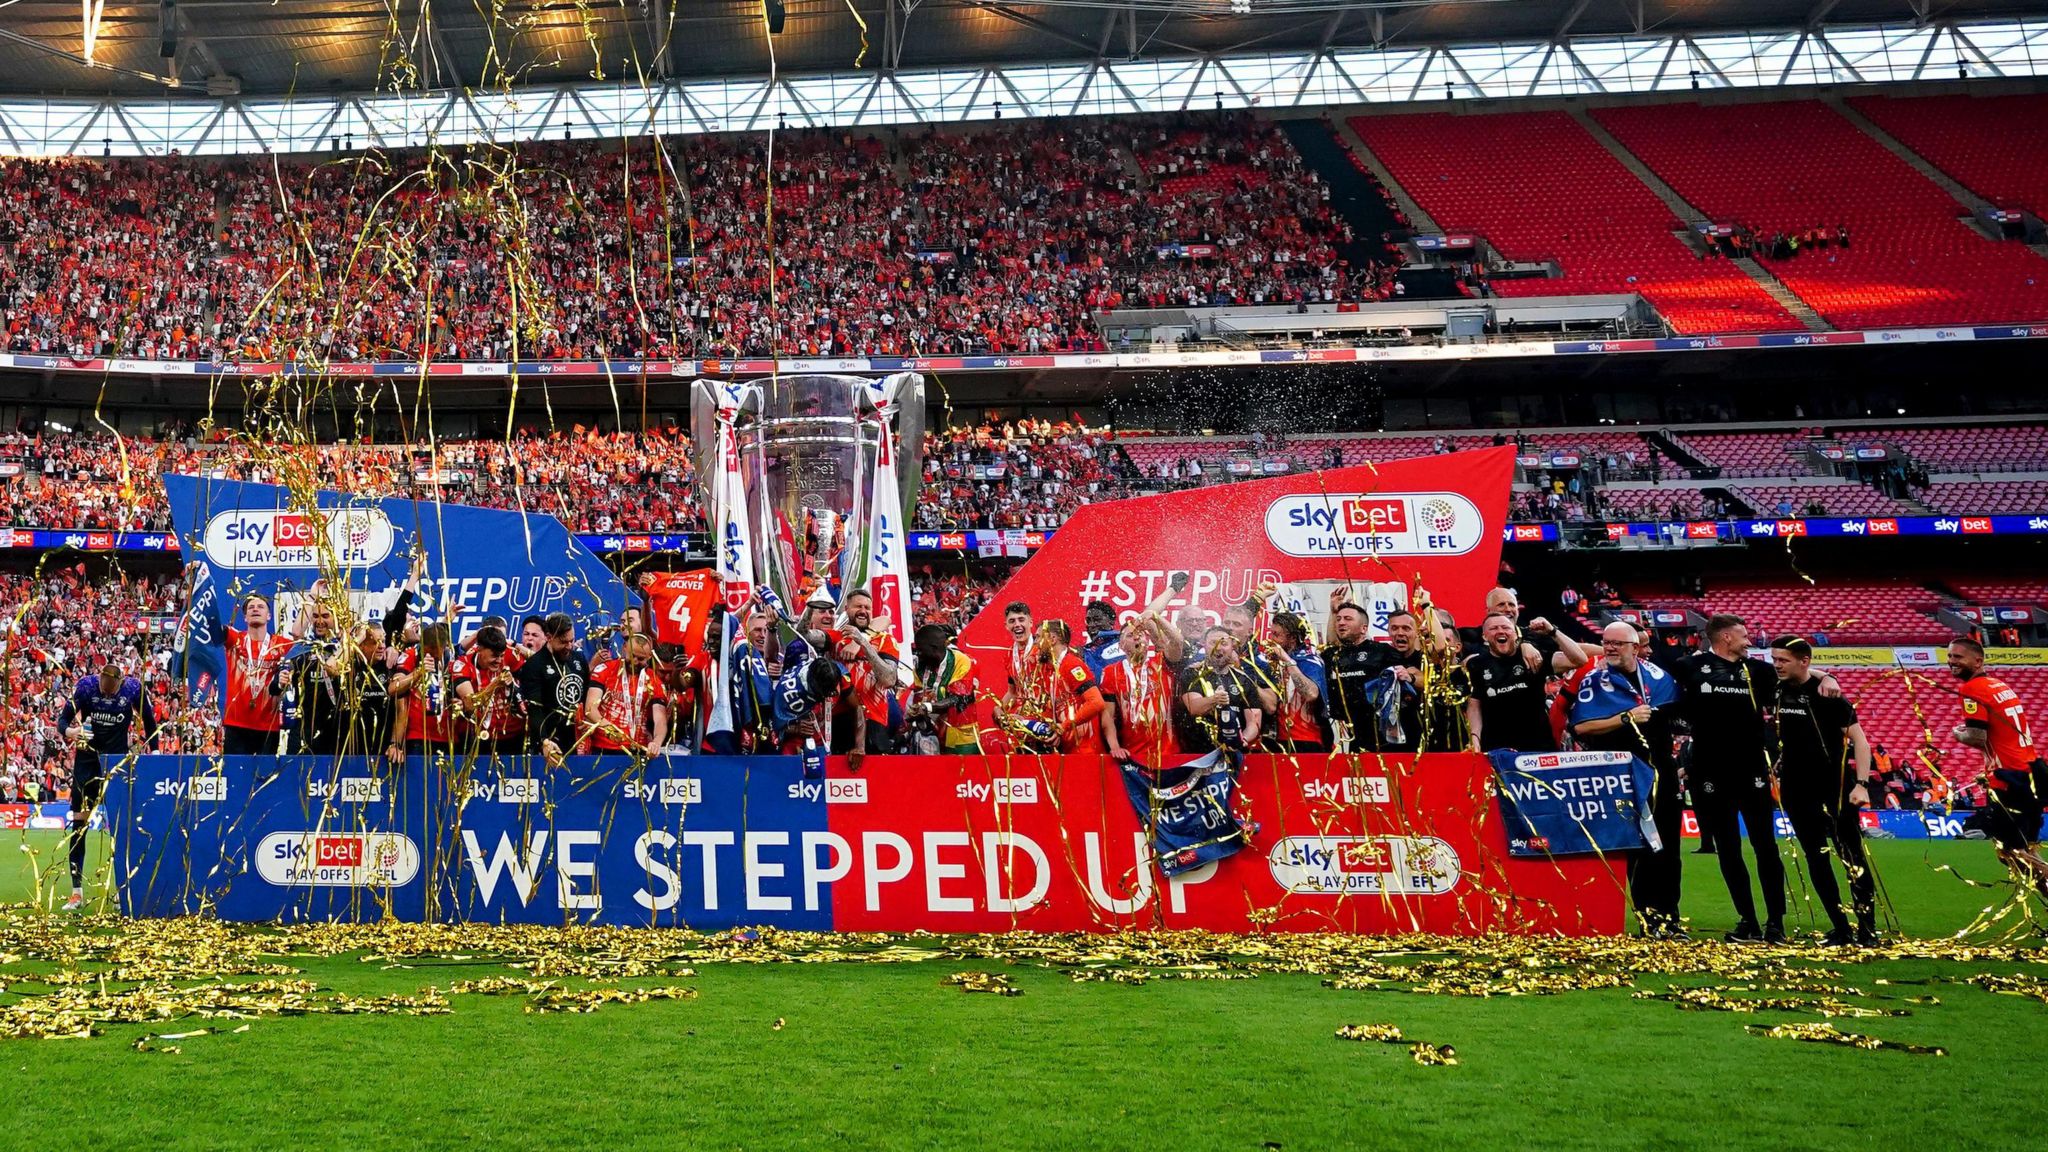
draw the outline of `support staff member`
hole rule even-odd
[[[1783,636],[1772,641],[1772,660],[1777,677],[1776,714],[1780,748],[1778,771],[1782,806],[1808,862],[1812,886],[1831,923],[1825,942],[1832,946],[1877,944],[1874,877],[1864,850],[1859,810],[1870,802],[1867,786],[1871,776],[1871,747],[1852,706],[1845,698],[1821,694],[1821,680],[1811,674],[1812,646],[1800,636]],[[1857,924],[1852,932],[1832,866],[1838,859],[1847,872]]]
[[[564,613],[551,613],[542,622],[543,645],[523,662],[516,675],[526,710],[526,733],[529,752],[544,755],[551,764],[578,751],[577,719],[590,681],[590,664],[575,642],[573,618]]]
[[[1466,658],[1464,664],[1472,693],[1466,704],[1468,725],[1482,752],[1509,749],[1525,752],[1555,752],[1558,746],[1549,721],[1541,654],[1535,646],[1518,638],[1514,619],[1502,612],[1491,612],[1480,627],[1484,649]]]
[[[1331,612],[1328,631],[1332,641],[1321,653],[1329,685],[1330,714],[1338,751],[1367,751],[1378,746],[1377,712],[1368,690],[1381,675],[1392,667],[1397,677],[1406,680],[1413,677],[1392,645],[1368,637],[1369,614],[1364,607],[1346,598],[1346,591],[1341,587],[1331,592]]]
[[[1659,843],[1654,849],[1634,852],[1627,865],[1630,894],[1646,937],[1683,940],[1688,938],[1680,918],[1681,859],[1678,848],[1682,822],[1671,723],[1681,697],[1677,683],[1668,673],[1637,656],[1638,633],[1634,625],[1616,621],[1604,629],[1601,642],[1605,660],[1586,675],[1570,708],[1569,720],[1581,746],[1594,751],[1626,751],[1652,766],[1655,774],[1650,803]]]
[[[1693,730],[1690,783],[1704,834],[1711,834],[1720,868],[1739,919],[1726,938],[1733,942],[1783,942],[1787,883],[1776,841],[1770,750],[1773,745],[1769,711],[1775,702],[1776,673],[1770,665],[1748,656],[1747,624],[1738,616],[1722,614],[1709,618],[1703,635],[1709,647],[1680,659],[1672,670],[1683,691],[1681,712]],[[1753,848],[1767,918],[1761,929],[1738,834],[1738,819]]]
[[[63,907],[65,911],[79,911],[83,902],[83,877],[86,854],[86,834],[92,810],[100,803],[106,769],[128,756],[131,723],[140,717],[146,741],[154,739],[158,725],[140,680],[124,676],[118,665],[108,662],[97,675],[80,679],[58,718],[58,728],[75,746],[70,798],[71,808],[66,843],[72,886],[71,894]]]
[[[394,766],[404,763],[409,701],[392,691],[392,683],[398,674],[386,660],[385,629],[377,624],[360,625],[357,645],[343,657],[342,666],[329,668],[336,681],[342,755],[376,756],[383,753]]]

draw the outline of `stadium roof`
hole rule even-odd
[[[169,76],[194,93],[319,96],[402,88],[496,87],[512,72],[527,83],[764,76],[771,66],[760,0],[506,0],[492,21],[485,0],[103,0],[96,29],[87,29],[78,0],[0,0],[0,94],[55,96],[162,96]],[[786,29],[773,37],[774,65],[784,74],[896,68],[932,69],[1042,62],[1177,58],[1502,42],[1527,43],[1626,35],[1664,36],[1848,26],[1963,23],[2048,14],[2045,0],[1452,0],[1362,3],[1351,0],[1058,0],[1046,4],[984,0],[787,0]]]

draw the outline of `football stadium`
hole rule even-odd
[[[2014,0],[0,0],[0,1043],[18,1103],[0,1115],[0,1147],[1220,1149],[2035,1146],[2048,1041],[2048,759],[2031,736],[2048,677],[2048,6]]]

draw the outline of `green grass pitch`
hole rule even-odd
[[[695,976],[620,984],[689,984],[696,999],[608,1005],[588,1014],[527,1014],[522,996],[452,995],[447,1016],[260,1016],[239,1034],[217,1020],[109,1024],[92,1039],[0,1039],[11,1106],[0,1110],[0,1149],[578,1148],[801,1149],[1321,1149],[2038,1148],[2048,1136],[2048,1003],[1956,982],[1976,972],[2048,976],[2048,966],[2010,957],[1973,961],[1898,958],[1854,963],[1813,953],[1814,981],[1863,988],[1859,1004],[1907,1010],[1910,1016],[1832,1021],[1841,1030],[1948,1050],[1942,1057],[1754,1037],[1743,1027],[1819,1020],[1812,1012],[1694,1012],[1620,988],[1492,998],[1326,988],[1317,974],[1270,974],[1230,981],[1075,982],[1069,971],[1034,960],[948,957],[901,963],[695,963]],[[1911,937],[1949,936],[2010,893],[1986,843],[1876,842],[1876,862],[1899,920]],[[517,973],[489,957],[392,963],[343,955],[285,958],[325,989],[356,994],[410,994],[425,986]],[[16,909],[0,948],[0,1013],[41,992],[50,965],[16,952],[29,916]],[[1718,935],[1732,920],[1713,858],[1688,855],[1685,905],[1697,936]],[[1455,1047],[1456,1067],[1422,1066],[1402,1046],[1341,1041],[1332,1032],[1349,1023],[1395,1023],[1411,1038]],[[968,995],[944,980],[970,969],[1007,973],[1021,996]],[[27,901],[33,881],[27,855],[0,867],[0,901]],[[134,1050],[137,1038],[210,1026],[219,1031],[179,1042],[177,1054]],[[1642,974],[1633,990],[1728,982],[1724,976]],[[6,842],[57,860],[55,833],[7,834]],[[2038,945],[2028,929],[2006,942]]]

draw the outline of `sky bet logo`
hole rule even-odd
[[[1393,495],[1361,493],[1317,494],[1284,496],[1270,504],[1265,517],[1267,536],[1274,546],[1289,556],[1320,558],[1371,555],[1453,555],[1472,551],[1484,533],[1484,520],[1468,498],[1454,493],[1416,493]]]
[[[231,511],[212,516],[204,532],[205,553],[216,568],[311,568],[321,564],[323,520],[326,546],[331,548],[334,559],[345,568],[371,567],[383,562],[392,552],[396,534],[389,520],[380,509],[346,508],[317,514],[297,511]]]
[[[167,796],[192,802],[218,803],[225,801],[227,790],[225,778],[220,776],[201,776],[183,780],[168,779],[156,781],[153,793],[158,796]]]
[[[808,780],[787,785],[787,797],[795,800],[816,801],[821,799],[828,804],[868,804],[868,781],[863,778]]]

